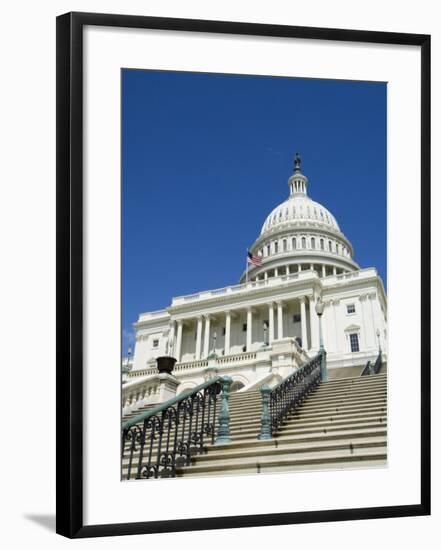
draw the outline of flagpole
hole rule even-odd
[[[246,255],[246,284],[248,284],[248,264],[249,266],[248,257],[248,250],[247,248]]]

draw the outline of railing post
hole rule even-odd
[[[258,440],[267,440],[272,438],[271,420],[269,407],[270,399],[270,395],[271,389],[268,385],[263,385],[260,389],[262,400],[261,430],[258,436]]]
[[[227,376],[223,376],[221,380],[222,393],[221,398],[222,400],[221,405],[221,409],[219,415],[219,422],[218,435],[215,442],[215,445],[223,444],[231,442],[230,433],[230,426],[229,399],[230,387],[232,382],[232,378]]]
[[[320,358],[320,365],[321,381],[324,382],[328,380],[328,376],[326,362],[326,353],[325,349],[321,349],[319,352]]]

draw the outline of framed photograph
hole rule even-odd
[[[430,35],[70,12],[57,18],[57,532],[71,538],[422,515],[430,514]]]

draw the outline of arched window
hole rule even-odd
[[[295,250],[296,248],[296,238],[294,238],[296,237],[292,238],[292,249]]]
[[[287,242],[285,238],[283,241],[283,251],[286,251],[287,249]]]
[[[336,244],[336,251],[338,255],[340,252],[340,248],[339,244]]]
[[[277,254],[278,252],[278,244],[277,240],[274,244],[274,253]]]
[[[266,250],[267,252],[267,256],[271,255],[270,254],[270,245],[267,245]]]
[[[301,240],[302,248],[306,248],[306,238],[304,237],[303,236]]]
[[[332,251],[332,243],[329,239],[328,244],[328,248],[331,253]]]
[[[311,239],[311,248],[314,249],[315,249],[315,239],[313,236]]]
[[[323,250],[324,250],[324,240],[322,239],[320,239],[320,249]]]

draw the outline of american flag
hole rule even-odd
[[[247,263],[250,264],[257,266],[261,266],[262,264],[262,259],[260,256],[252,254],[252,253],[248,251],[247,254]]]

